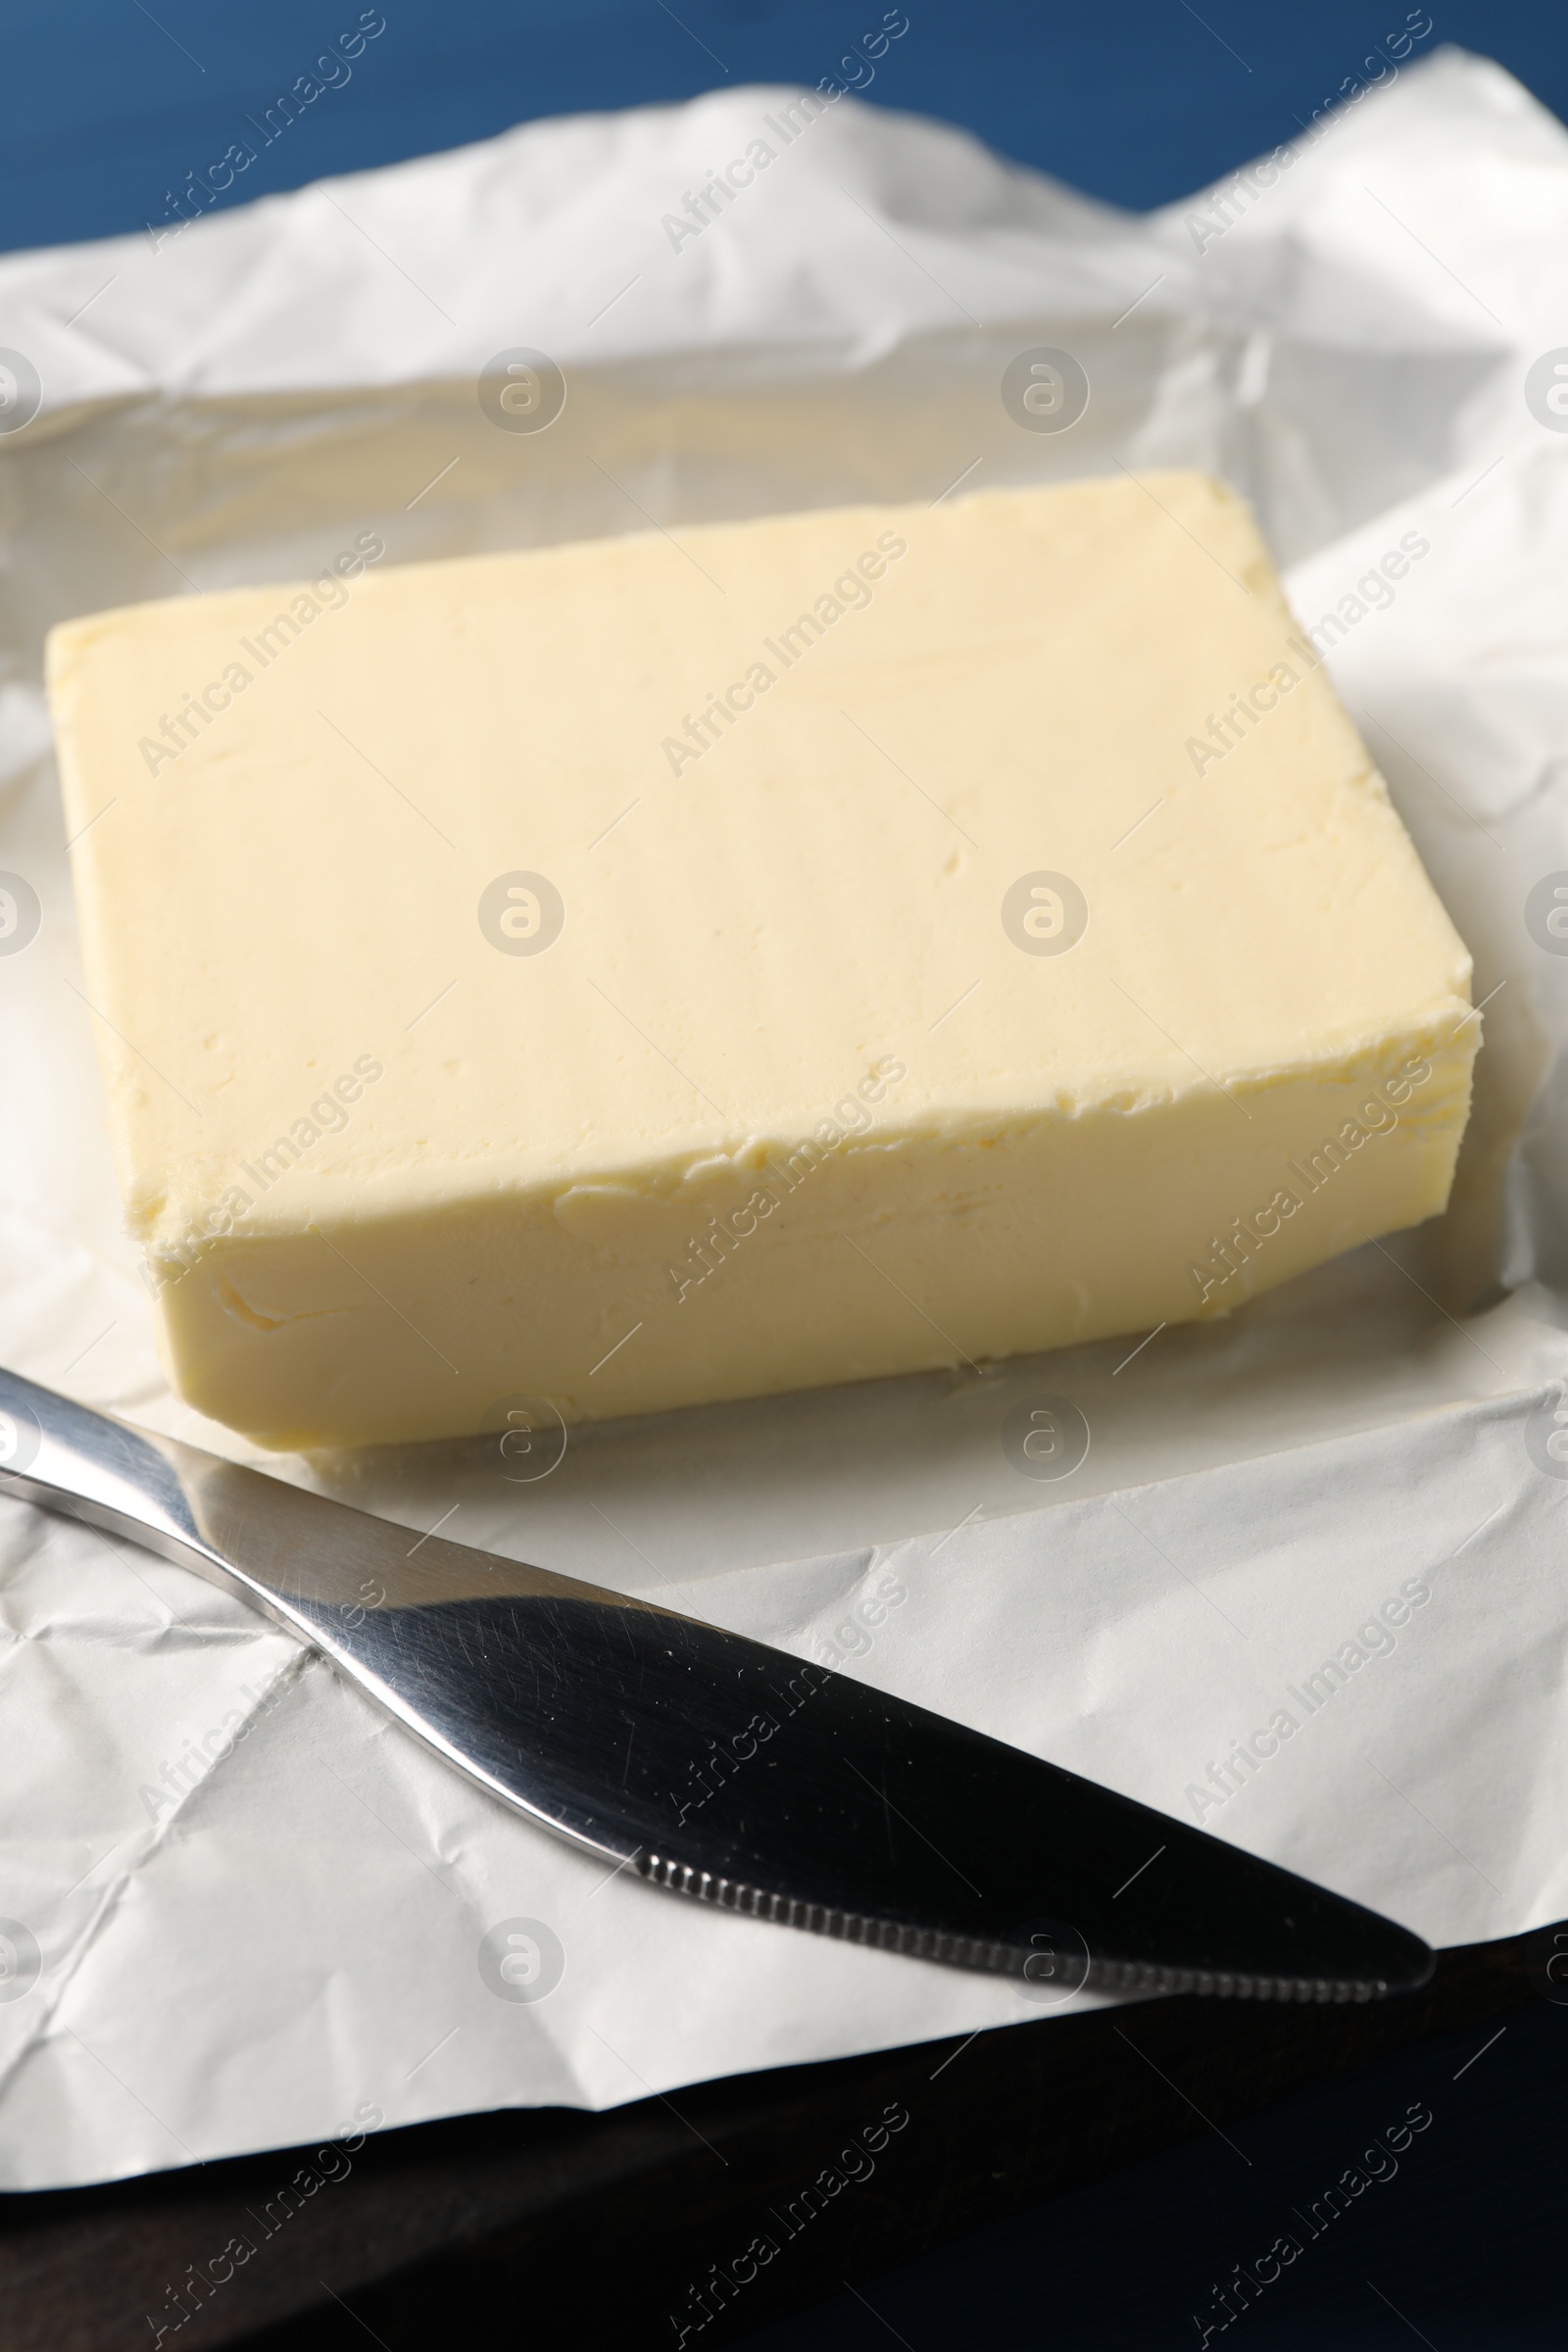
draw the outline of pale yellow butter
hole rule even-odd
[[[1219,1312],[1339,1251],[1443,1208],[1465,1117],[1479,1022],[1468,1010],[1470,964],[1358,738],[1292,620],[1246,507],[1201,475],[1167,474],[895,509],[861,508],[402,568],[347,561],[313,586],[233,591],[105,613],[55,630],[48,662],[91,1000],[128,1219],[152,1268],[170,1374],[194,1405],[276,1446],[414,1439],[498,1426],[519,1394],[579,1419],[989,1358]]]

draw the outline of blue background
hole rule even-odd
[[[1523,2017],[1459,2087],[1451,2075],[1483,2034],[1352,2078],[1237,2131],[1257,2171],[1239,2183],[1230,2155],[1214,2141],[1177,2152],[869,2286],[873,2309],[851,2298],[766,2339],[784,2352],[893,2344],[1092,2347],[1101,2352],[1193,2342],[1192,2289],[1247,2254],[1280,2200],[1312,2190],[1396,2089],[1445,2109],[1420,2164],[1244,2324],[1253,2352],[1378,2352],[1422,2341],[1444,2352],[1515,2352],[1564,2341],[1559,2261],[1568,2177],[1556,2132],[1568,2087],[1568,2009]],[[886,53],[866,98],[962,123],[1004,154],[1131,209],[1171,201],[1289,137],[1407,16],[1402,0],[1327,0],[1262,9],[1221,0],[1124,0],[1116,8],[1062,8],[1029,0],[903,0],[910,30]],[[382,0],[387,29],[362,53],[348,84],[323,95],[247,172],[228,203],[482,138],[530,117],[680,100],[727,83],[817,80],[882,16],[885,0]],[[271,0],[265,10],[189,0],[0,0],[0,247],[24,247],[135,230],[169,213],[167,192],[217,159],[360,13],[362,0]],[[1497,58],[1560,116],[1568,115],[1568,34],[1560,6],[1432,3],[1435,28],[1421,55],[1448,40]]]
[[[911,28],[883,58],[867,100],[960,122],[1000,151],[1125,207],[1144,208],[1177,198],[1291,135],[1377,44],[1406,22],[1406,0],[1320,0],[1260,8],[1223,0],[1122,0],[1114,7],[1061,7],[1049,0],[903,0]],[[358,60],[350,82],[322,96],[245,173],[229,202],[482,138],[529,117],[684,99],[724,83],[820,79],[858,33],[877,24],[889,0],[381,0],[388,29]],[[0,246],[20,247],[135,230],[166,214],[165,192],[219,157],[338,33],[355,25],[365,0],[272,0],[263,9],[211,0],[0,0]],[[1496,57],[1560,115],[1568,114],[1568,43],[1560,1],[1431,0],[1436,30],[1422,51],[1452,41]]]

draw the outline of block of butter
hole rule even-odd
[[[368,532],[314,580],[115,610],[57,628],[47,657],[90,1001],[129,1226],[145,1251],[171,1379],[205,1413],[279,1448],[432,1438],[505,1426],[520,1397],[572,1421],[994,1358],[1226,1311],[1339,1251],[1443,1209],[1465,1118],[1479,1021],[1469,1009],[1470,962],[1238,499],[1204,475],[1166,473],[894,508],[857,508],[395,568]]]

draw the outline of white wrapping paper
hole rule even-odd
[[[1503,1935],[1568,1911],[1568,1588],[1559,1566],[1566,1487],[1550,1450],[1568,1302],[1568,964],[1526,896],[1568,860],[1568,439],[1540,361],[1568,330],[1568,136],[1497,69],[1448,51],[1399,75],[1225,196],[1133,220],[999,162],[962,134],[842,101],[784,141],[791,92],[738,89],[682,108],[532,125],[486,145],[270,200],[181,231],[0,260],[0,343],[37,369],[42,412],[0,439],[0,864],[37,892],[38,935],[0,962],[0,1361],[93,1402],[240,1455],[168,1396],[109,1167],[38,672],[46,625],[116,602],[312,571],[371,526],[397,561],[808,505],[1177,464],[1210,465],[1253,498],[1304,621],[1342,614],[1332,662],[1476,961],[1488,1038],[1455,1205],[1436,1227],[1339,1262],[1220,1324],[968,1374],[706,1411],[581,1433],[550,1478],[514,1485],[472,1446],[269,1466],[415,1526],[676,1600],[1034,1749],[1380,1906],[1438,1943]],[[280,1635],[150,1554],[0,1501],[0,2184],[54,2186],[503,2103],[609,2105],[702,2078],[1040,2016],[1019,1988],[703,1912],[615,1879],[489,1803]],[[1021,1477],[1000,1439],[1008,1408],[1042,1392],[1070,1395],[1092,1426],[1089,1459],[1059,1486]],[[1070,432],[1022,430],[999,396],[1004,368],[1035,347],[1067,348],[1089,373],[1091,406]],[[497,431],[475,394],[486,362],[524,346],[560,364],[569,400],[547,433]],[[761,137],[774,160],[700,235],[673,234],[687,192]],[[1407,532],[1428,543],[1389,600],[1369,574]],[[511,1984],[494,1957],[520,1932],[545,1953],[544,1976]]]

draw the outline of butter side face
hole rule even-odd
[[[200,1410],[277,1446],[398,1441],[499,1427],[518,1395],[581,1420],[999,1356],[1223,1311],[1345,1249],[1441,1210],[1465,1120],[1480,1021],[1468,1011],[1470,964],[1358,738],[1294,625],[1246,507],[1204,476],[1175,474],[898,509],[854,509],[429,565],[132,608],[57,629],[48,663],[75,876],[120,1180],[154,1279],[170,1376]]]

